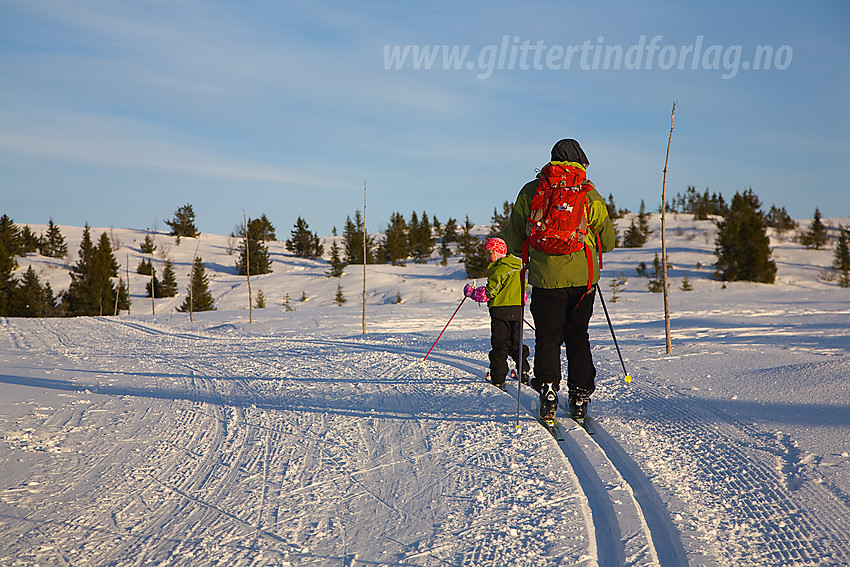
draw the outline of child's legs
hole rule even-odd
[[[508,348],[508,354],[519,368],[519,359],[518,361],[520,342],[520,337],[523,321],[510,321],[506,323],[510,326],[510,344]],[[530,353],[528,345],[522,344],[522,368],[524,372],[529,372],[530,370],[528,362],[528,357]]]
[[[506,377],[508,370],[507,357],[509,353],[508,350],[511,343],[511,328],[510,323],[497,318],[491,317],[491,350],[489,354],[491,381],[495,384],[501,384],[505,382]]]

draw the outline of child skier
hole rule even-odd
[[[490,380],[495,386],[503,388],[508,370],[507,355],[519,365],[517,358],[519,354],[522,319],[522,295],[525,291],[520,289],[520,280],[521,260],[515,256],[507,254],[507,244],[500,238],[487,238],[484,247],[490,261],[486,286],[475,288],[469,283],[464,288],[464,295],[480,303],[487,303],[491,318],[491,323]],[[529,351],[528,346],[522,344],[522,368],[521,379],[523,383],[528,383],[529,367],[528,361]]]

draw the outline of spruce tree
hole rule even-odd
[[[640,229],[635,218],[632,218],[630,224],[623,237],[622,244],[623,248],[639,248],[645,245],[647,238],[645,234]]]
[[[137,267],[137,273],[141,275],[152,276],[154,272],[151,260],[148,258],[143,258]]]
[[[491,220],[491,228],[489,234],[490,237],[501,237],[504,231],[507,227],[509,223],[512,210],[512,203],[507,200],[503,202],[502,211],[500,214],[497,208],[494,208]]]
[[[339,306],[342,306],[347,300],[344,295],[342,286],[339,283],[338,285],[336,294],[334,298],[334,303]]]
[[[619,212],[616,207],[613,195],[612,193],[609,193],[608,200],[606,203],[606,207],[608,212],[609,219],[616,220],[621,216]]]
[[[83,230],[82,238],[78,254],[79,259],[70,274],[71,280],[70,286],[63,296],[63,302],[69,316],[75,316],[99,314],[100,309],[99,300],[91,291],[91,282],[93,278],[95,249],[91,237],[90,227],[86,224]]]
[[[828,240],[827,228],[823,223],[821,219],[821,213],[818,207],[814,213],[812,222],[808,230],[800,236],[800,243],[807,248],[814,249],[821,249],[827,244]]]
[[[638,216],[638,227],[643,236],[645,241],[647,240],[649,235],[652,231],[649,229],[649,225],[648,223],[650,215],[645,211],[645,205],[644,200],[641,200]]]
[[[647,283],[647,287],[650,292],[656,293],[660,293],[664,291],[663,278],[663,267],[658,252],[654,256],[652,273],[649,277],[649,281]]]
[[[31,230],[31,228],[26,224],[20,233],[20,252],[23,255],[39,251],[40,238]]]
[[[457,234],[457,219],[449,218],[441,233],[440,256],[441,254],[441,265],[446,266],[451,255],[452,251],[450,246],[451,242],[455,242],[458,238]]]
[[[205,272],[205,268],[201,257],[196,257],[194,261],[187,289],[187,296],[181,306],[176,309],[180,312],[198,312],[215,310],[214,301],[209,289],[209,282]]]
[[[200,234],[195,224],[195,215],[191,203],[181,207],[176,211],[173,219],[164,221],[171,229],[171,235],[179,237],[196,237]]]
[[[717,257],[715,274],[721,281],[751,281],[763,283],[774,283],[776,275],[776,264],[771,258],[770,242],[766,232],[767,228],[759,199],[749,188],[744,194],[736,193],[727,212],[717,224],[718,229],[715,244],[715,253]]]
[[[22,244],[21,241],[21,232],[19,228],[7,214],[3,214],[0,218],[0,246],[4,247],[6,253],[12,258],[21,255]]]
[[[329,261],[330,267],[326,274],[329,277],[342,277],[346,264],[340,257],[341,250],[335,238],[332,242],[330,252],[330,259]]]
[[[110,279],[118,275],[119,266],[112,252],[111,244],[106,233],[102,233],[97,247],[93,245],[89,225],[85,224],[77,265],[72,268],[70,285],[62,300],[69,316],[92,316],[113,314],[117,291]]]
[[[397,212],[391,215],[389,224],[384,232],[384,240],[380,250],[381,261],[389,263],[395,266],[405,266],[407,258],[410,254],[410,248],[408,234],[409,229],[406,221],[401,213]]]
[[[12,276],[13,273],[16,268],[16,263],[14,258],[6,251],[5,244],[0,241],[0,316],[11,316],[10,304],[13,291],[16,284]]]
[[[834,252],[833,268],[838,274],[838,283],[840,287],[845,288],[850,287],[850,249],[848,241],[850,238],[850,231],[846,228],[839,226],[839,235]]]
[[[240,256],[236,263],[236,267],[238,275],[247,275],[250,267],[250,275],[258,275],[270,273],[272,272],[268,251],[264,238],[267,233],[262,222],[256,219],[248,219],[247,226],[247,234],[245,227],[240,227],[240,234],[241,240],[239,248],[240,252]]]
[[[798,226],[797,222],[792,219],[784,207],[778,208],[774,205],[772,205],[765,218],[767,226],[775,229],[780,233],[790,230],[795,230]]]
[[[347,264],[364,264],[364,225],[361,214],[361,211],[357,210],[353,221],[347,216],[342,236],[344,259]],[[366,263],[373,263],[374,259],[374,240],[372,236],[367,235],[366,246]]]
[[[433,235],[432,227],[427,214],[424,210],[421,217],[417,219],[416,213],[412,212],[409,228],[409,234],[410,254],[416,264],[425,264],[433,251],[436,241]]]
[[[458,234],[458,229],[457,220],[453,218],[449,218],[447,221],[443,231],[443,240],[449,243],[453,242],[457,242],[459,233]]]
[[[43,238],[40,241],[40,252],[43,256],[55,258],[61,258],[67,256],[68,252],[64,237],[61,232],[58,226],[54,224],[52,217],[49,221],[47,231]]]
[[[18,285],[13,289],[10,304],[10,315],[16,317],[46,317],[56,314],[56,302],[49,284],[42,286],[36,273],[32,266],[29,266]]]
[[[285,242],[286,249],[293,253],[296,257],[303,258],[320,258],[324,253],[324,248],[317,234],[309,230],[309,226],[305,220],[299,216],[291,233],[291,238]],[[262,232],[264,225],[261,220],[258,228],[260,237],[264,237],[268,236],[268,232]]]
[[[156,250],[156,246],[154,238],[151,234],[146,234],[142,243],[140,246],[140,251],[145,254],[152,254]]]
[[[275,228],[268,218],[266,214],[262,214],[258,221],[257,220],[258,226],[259,237],[266,242],[272,242],[277,240]]]
[[[111,279],[118,276],[120,267],[114,255],[111,241],[106,232],[102,233],[95,251],[96,280],[99,285],[100,300],[99,301],[101,314],[112,315],[115,310],[116,299],[118,292]]]
[[[166,260],[163,271],[163,277],[160,289],[161,297],[173,297],[177,295],[178,288],[173,263],[171,260]]]
[[[468,277],[473,278],[477,278],[486,277],[488,270],[489,261],[479,238],[471,234],[472,224],[467,216],[459,243],[461,252],[464,256],[463,262]]]
[[[13,251],[16,246],[12,232],[17,228],[5,214],[0,221],[0,316],[9,316],[11,313],[11,303],[12,294],[16,285],[13,275],[18,266],[14,251]]]

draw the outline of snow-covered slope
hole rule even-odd
[[[632,383],[627,384],[600,304],[591,326],[599,389],[590,408],[599,430],[592,438],[562,417],[566,437],[559,443],[533,420],[534,394],[524,389],[518,419],[515,387],[505,394],[482,381],[490,342],[487,309],[465,303],[426,363],[421,360],[459,303],[466,275],[455,257],[447,264],[367,267],[366,333],[362,333],[362,267],[350,266],[342,279],[325,278],[326,262],[294,259],[280,243],[270,243],[274,273],[251,279],[254,293],[262,289],[270,307],[248,313],[247,285],[236,275],[227,237],[208,235],[180,242],[159,233],[154,261],[174,260],[182,293],[196,247],[206,264],[218,311],[188,315],[173,311],[183,298],[156,300],[156,315],[136,273],[144,231],[100,229],[122,244],[115,256],[130,272],[133,307],[118,317],[0,321],[0,565],[706,565],[843,565],[850,562],[850,337],[850,291],[817,278],[833,257],[831,250],[807,251],[786,237],[772,240],[779,269],[776,285],[716,282],[711,278],[714,225],[682,216],[668,219],[673,355],[665,354],[662,295],[649,293],[634,267],[659,251],[658,223],[647,247],[607,254],[602,287]],[[57,291],[68,286],[67,270],[56,261],[35,256],[24,259]],[[628,280],[616,303],[607,282],[623,272]],[[82,229],[62,226],[73,259]],[[332,304],[339,283],[349,302]],[[677,289],[686,273],[695,291]],[[286,293],[295,311],[283,309]]]

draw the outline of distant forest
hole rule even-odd
[[[67,290],[56,295],[48,283],[42,284],[31,266],[16,279],[17,258],[36,253],[46,257],[69,259],[69,252],[60,228],[50,219],[44,234],[35,234],[29,226],[20,227],[5,213],[0,218],[0,316],[33,317],[112,315],[130,307],[127,283],[122,280],[109,236],[104,232],[96,240],[86,224],[76,262],[69,270],[71,282]],[[834,244],[834,260],[825,277],[843,287],[850,287],[850,259],[847,227],[827,227],[817,208],[808,227],[801,229],[784,208],[772,205],[766,213],[753,189],[736,194],[728,203],[720,193],[698,192],[692,185],[665,204],[666,212],[693,215],[694,220],[713,220],[717,227],[715,277],[722,281],[747,281],[774,283],[777,269],[771,255],[767,230],[774,229],[778,234],[797,230],[795,238],[804,247],[818,250]],[[346,217],[340,235],[334,226],[328,249],[304,218],[298,217],[284,246],[296,257],[327,261],[327,277],[340,277],[346,265],[383,263],[404,267],[408,262],[420,264],[432,260],[435,250],[442,266],[453,256],[460,256],[469,278],[486,277],[488,262],[468,215],[462,225],[453,217],[443,222],[424,211],[406,216],[393,212],[382,233],[365,235],[361,210]],[[277,241],[276,229],[265,214],[256,219],[246,218],[230,236],[239,252],[235,264],[238,274],[255,275],[272,272],[267,243]],[[618,242],[618,247],[643,248],[650,233],[647,214],[643,200],[637,215],[616,206],[612,193],[605,202],[612,220],[631,215],[630,224]],[[189,277],[187,299],[181,310],[213,310],[202,260],[198,258]],[[147,288],[148,297],[172,297],[178,294],[172,264],[167,262],[160,278],[149,261],[141,261],[136,272],[153,277]],[[165,221],[176,238],[196,238],[200,233],[191,203],[178,208],[171,219]],[[507,201],[493,210],[488,236],[499,236],[509,221],[512,205]],[[148,237],[141,246],[144,253],[153,253],[153,239]]]

